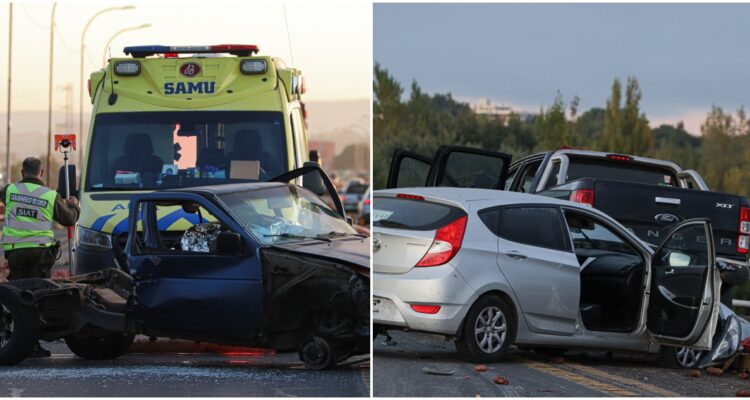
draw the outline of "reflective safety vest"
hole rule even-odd
[[[3,229],[2,245],[4,250],[45,246],[52,246],[55,242],[53,227],[53,220],[55,204],[57,193],[49,188],[32,183],[8,184],[5,201],[6,206],[5,217],[5,223]]]

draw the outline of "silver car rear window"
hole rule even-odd
[[[398,228],[416,230],[434,230],[446,225],[456,219],[466,214],[464,211],[457,207],[421,200],[398,198],[375,197],[373,200],[373,210],[372,217],[373,225],[392,228]]]

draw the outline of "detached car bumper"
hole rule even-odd
[[[456,269],[449,264],[436,267],[415,268],[403,274],[395,274],[375,273],[373,281],[373,324],[407,328],[415,330],[450,335],[456,334],[468,310],[474,291]],[[414,310],[412,305],[423,305],[440,306],[439,310],[433,314],[421,313]]]

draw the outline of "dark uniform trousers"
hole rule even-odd
[[[8,261],[9,267],[9,273],[8,280],[13,280],[29,278],[50,278],[50,271],[55,262],[55,256],[53,247],[40,247],[36,248],[24,248],[5,251],[5,256]]]

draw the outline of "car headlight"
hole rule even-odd
[[[81,227],[78,227],[78,242],[86,245],[103,248],[110,249],[112,248],[112,244],[111,235]]]

